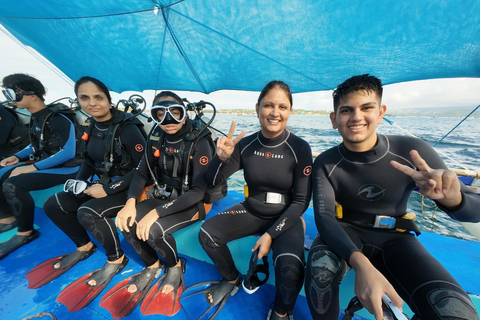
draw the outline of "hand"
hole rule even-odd
[[[142,240],[144,241],[148,240],[149,234],[150,229],[153,224],[157,221],[159,217],[156,210],[152,209],[147,215],[143,217],[137,225],[137,237]]]
[[[12,177],[27,173],[33,172],[39,170],[33,165],[27,165],[23,166],[19,166],[14,169],[11,173],[9,177]]]
[[[132,227],[135,222],[136,214],[136,202],[134,198],[129,198],[131,199],[128,199],[124,207],[118,212],[115,220],[115,224],[120,230],[121,231],[130,232],[129,226],[130,227]]]
[[[18,158],[15,156],[11,156],[4,159],[0,162],[0,166],[4,167],[14,165],[18,163],[19,163],[19,158]]]
[[[355,281],[354,292],[362,304],[370,313],[374,315],[376,320],[383,320],[382,297],[385,293],[389,296],[395,306],[401,311],[403,305],[403,301],[388,281],[371,263],[361,252],[353,252],[349,260],[350,264],[355,271]]]
[[[450,170],[440,169],[434,169],[430,168],[423,158],[422,159],[416,150],[412,150],[410,153],[411,158],[419,171],[417,171],[405,165],[402,165],[395,161],[391,161],[391,166],[411,177],[419,188],[419,192],[423,195],[437,201],[449,209],[459,205],[462,200],[462,195],[460,190],[461,186],[456,173]]]
[[[83,191],[83,193],[90,196],[94,198],[102,198],[107,197],[107,196],[106,192],[105,192],[102,184],[97,183],[92,185],[88,188]]]
[[[267,256],[271,248],[271,245],[273,240],[271,236],[267,233],[264,233],[257,241],[255,245],[252,250],[252,252],[258,249],[259,249],[258,258],[258,259],[262,259],[265,256]]]
[[[222,161],[226,161],[229,159],[233,152],[236,144],[245,136],[246,132],[247,131],[242,131],[236,138],[232,139],[234,131],[235,131],[236,121],[232,121],[231,127],[229,133],[227,137],[221,137],[221,138],[217,140],[217,157]]]

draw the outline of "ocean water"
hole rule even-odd
[[[471,118],[465,121],[451,133],[435,148],[444,160],[448,167],[480,171],[480,119]],[[385,121],[377,127],[377,132],[383,134],[414,135],[424,140],[432,146],[436,143],[462,120],[461,118],[426,118],[404,117],[388,117],[394,124],[390,124]],[[328,116],[289,116],[288,128],[294,133],[305,140],[311,145],[312,151],[321,152],[340,143],[341,138],[337,130],[333,130]],[[421,230],[430,231],[453,237],[470,240],[476,239],[466,231],[461,224],[453,220],[440,210],[435,210],[435,203],[425,197],[422,214],[422,196],[417,193],[413,193],[409,202],[409,210],[416,213]],[[249,116],[225,114],[217,114],[212,126],[227,134],[233,119],[237,122],[235,135],[244,130],[249,134],[259,130],[258,119],[254,116]],[[229,179],[229,190],[243,192],[243,172],[237,172]]]

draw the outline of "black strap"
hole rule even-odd
[[[368,227],[378,229],[390,230],[399,231],[403,230],[408,231],[413,231],[418,237],[421,233],[414,220],[404,219],[400,217],[396,217],[377,215],[368,214],[356,212],[352,213],[346,212],[344,210],[343,216],[341,220],[356,226],[364,227]],[[387,217],[394,220],[395,224],[390,228],[383,228],[375,227],[375,221],[378,217]]]
[[[263,192],[252,189],[249,188],[248,195],[248,197],[250,197],[263,202],[266,203],[267,197],[267,192]],[[282,198],[280,203],[277,204],[279,204],[286,205],[284,204],[290,203],[290,197],[289,195],[281,194]]]

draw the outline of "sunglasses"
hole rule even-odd
[[[36,93],[32,91],[23,91],[18,89],[14,89],[9,88],[2,90],[2,92],[7,100],[14,102],[20,102],[23,98],[24,95],[33,95]]]
[[[77,195],[83,192],[88,186],[88,184],[84,181],[72,179],[69,179],[65,182],[64,187],[64,192],[71,193]]]
[[[167,106],[163,105],[155,105],[150,109],[150,114],[153,120],[158,124],[166,125],[167,124],[179,124],[185,119],[186,115],[186,111],[184,106],[176,104]]]

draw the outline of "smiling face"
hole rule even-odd
[[[262,135],[267,138],[274,138],[280,135],[286,127],[292,108],[290,101],[285,91],[277,87],[274,87],[263,97],[259,104],[256,105],[256,110],[260,123]]]
[[[92,116],[97,122],[101,122],[109,120],[112,116],[111,111],[111,105],[106,95],[97,85],[89,81],[82,84],[78,87],[77,97],[80,105],[83,111]]]
[[[377,125],[381,123],[386,110],[386,105],[380,105],[380,99],[374,91],[359,90],[348,94],[345,98],[340,100],[336,113],[331,113],[330,118],[334,129],[338,130],[343,139],[344,145],[351,151],[358,152],[362,152],[370,150],[376,145],[377,139],[376,129]]]

